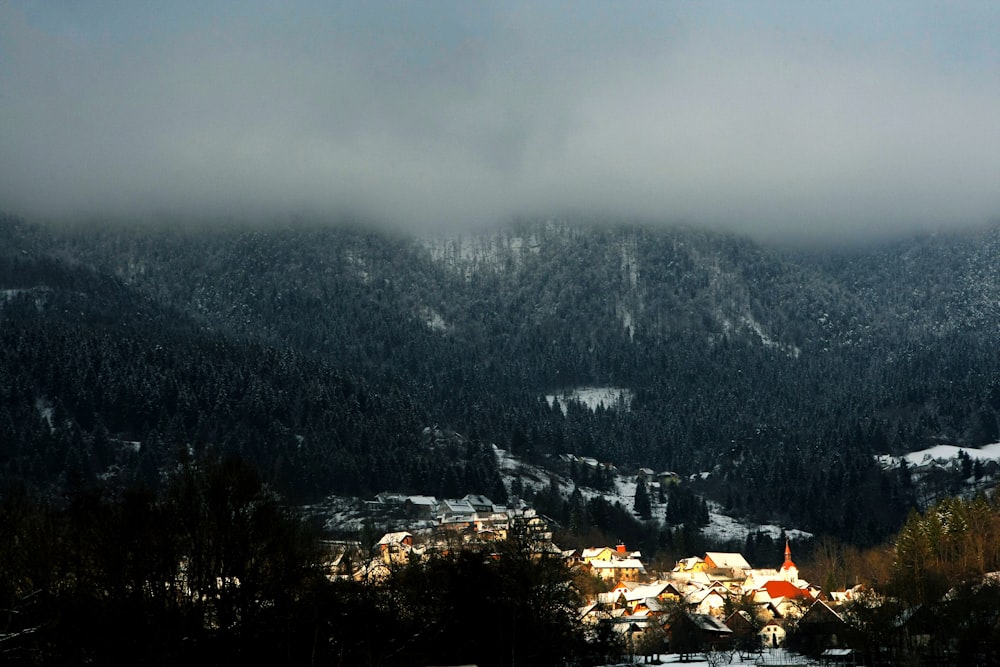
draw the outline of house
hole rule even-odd
[[[789,582],[782,579],[767,581],[762,588],[755,592],[754,601],[760,604],[766,605],[770,604],[775,614],[782,618],[799,616],[806,604],[811,604],[814,598],[809,589],[798,587]]]
[[[379,549],[379,554],[384,563],[396,563],[407,562],[413,545],[413,537],[411,533],[404,531],[386,533],[376,544]]]
[[[681,592],[670,582],[664,581],[657,581],[652,583],[636,586],[625,592],[625,599],[630,608],[633,608],[639,604],[645,604],[649,608],[647,601],[651,599],[661,603],[672,601],[679,601],[683,596]]]
[[[525,540],[530,543],[538,544],[552,542],[552,532],[548,522],[532,510],[525,510],[524,512],[510,516],[508,537],[513,537]]]
[[[676,485],[680,483],[680,477],[676,472],[668,471],[660,472],[657,477],[662,488],[672,485]]]
[[[806,655],[817,656],[828,649],[845,648],[851,648],[858,643],[858,633],[837,613],[821,600],[816,600],[799,620],[795,640],[796,649]]]
[[[675,572],[705,572],[708,568],[708,567],[704,560],[696,557],[688,557],[677,562],[673,570]]]
[[[693,588],[688,590],[684,597],[684,603],[701,615],[721,616],[726,603],[727,595],[714,588]]]
[[[355,565],[364,561],[364,551],[360,542],[356,541],[323,540],[321,544],[325,555],[322,564],[327,573],[327,578],[332,580],[349,578],[355,569]]]
[[[605,581],[620,580],[635,581],[646,574],[644,566],[640,559],[632,558],[628,558],[620,559],[616,558],[609,561],[595,559],[590,561],[591,572]]]
[[[940,628],[942,620],[931,608],[925,605],[905,608],[894,622],[896,633],[895,642],[904,652],[924,651],[931,643],[932,639]]]
[[[614,552],[610,547],[600,547],[598,548],[584,548],[581,554],[581,560],[585,563],[589,563],[595,560],[608,561],[612,560]]]
[[[784,645],[786,639],[787,633],[784,627],[776,620],[771,619],[760,631],[759,634],[762,644],[767,647],[776,648]]]
[[[408,517],[420,520],[429,520],[433,519],[438,505],[437,499],[431,496],[412,495],[407,497],[403,503],[404,508]]]
[[[713,648],[730,648],[733,643],[733,631],[715,616],[686,612],[679,612],[672,615],[664,626],[667,636],[670,652],[680,653],[683,661],[684,657]]]
[[[475,514],[475,509],[465,500],[446,499],[441,502],[438,507],[438,514],[441,521],[446,522],[463,521],[472,522]]]
[[[487,496],[476,494],[468,494],[461,499],[462,500],[469,504],[476,513],[490,513],[494,512],[494,504]]]
[[[725,625],[733,631],[734,640],[738,649],[744,652],[748,652],[761,648],[761,639],[758,634],[758,629],[754,624],[749,613],[741,610],[734,612],[724,620]]]
[[[779,578],[777,569],[771,568],[755,568],[746,572],[746,578],[741,587],[744,593],[749,593],[761,588],[767,582]]]
[[[704,559],[704,563],[708,569],[725,570],[739,570],[742,577],[752,568],[742,555],[738,553],[716,552],[707,552]]]

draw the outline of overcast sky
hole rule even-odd
[[[1000,220],[1000,3],[848,2],[435,2],[253,2],[6,0],[0,3],[0,209],[29,216],[108,215],[144,219],[175,215],[212,217],[353,216],[424,229],[488,224],[518,216],[576,215],[718,225],[760,237],[831,238]]]

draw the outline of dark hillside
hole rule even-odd
[[[102,302],[95,287],[84,323],[64,321],[73,308],[29,308],[27,293],[12,294],[4,308],[5,334],[62,351],[37,365],[18,367],[25,378],[47,364],[123,369],[125,377],[157,378],[155,386],[183,385],[197,408],[150,391],[137,379],[96,383],[102,393],[159,407],[129,410],[110,431],[128,431],[141,422],[174,442],[231,442],[274,470],[310,491],[401,487],[433,493],[446,474],[414,446],[421,427],[435,423],[539,461],[563,452],[687,473],[709,470],[720,483],[706,487],[731,510],[869,542],[897,526],[912,502],[904,482],[876,467],[873,454],[914,450],[939,441],[975,445],[1000,439],[999,278],[990,269],[999,254],[996,229],[965,236],[919,238],[874,250],[819,254],[773,250],[740,238],[696,230],[526,222],[479,236],[421,241],[362,229],[309,225],[267,229],[157,230],[123,227],[45,229],[8,219],[1,230],[8,240],[2,289],[44,289],[50,298],[70,299],[62,288],[90,275],[111,295]],[[631,393],[631,404],[592,411],[572,403],[565,413],[545,402],[543,395],[586,386],[618,387]],[[73,343],[92,339],[93,360],[68,359]],[[458,476],[496,487],[493,474],[464,466]],[[83,381],[65,386],[66,403],[84,390]],[[196,429],[202,410],[214,427],[209,436]],[[159,344],[165,352],[136,367]],[[857,521],[859,506],[880,508]],[[217,398],[221,385],[234,408]],[[84,430],[95,418],[80,414]],[[106,336],[109,326],[128,334]]]

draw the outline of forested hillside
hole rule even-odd
[[[783,521],[865,544],[899,527],[913,501],[905,479],[876,465],[873,454],[914,450],[938,441],[974,446],[999,439],[1000,383],[1000,280],[993,269],[1000,250],[1000,229],[916,238],[872,249],[817,253],[764,247],[742,238],[690,229],[565,223],[522,223],[474,236],[422,240],[365,229],[319,225],[153,229],[113,225],[46,228],[8,217],[0,225],[1,310],[4,471],[41,480],[107,473],[109,465],[150,477],[183,447],[241,452],[282,488],[298,493],[370,493],[387,488],[446,495],[445,489],[502,494],[488,447],[492,442],[537,462],[567,451],[618,464],[714,474],[705,488],[737,515]],[[593,410],[571,403],[565,413],[544,395],[589,385],[628,389],[630,404]],[[424,427],[436,424],[468,438],[437,444],[420,436]]]

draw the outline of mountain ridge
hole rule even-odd
[[[872,249],[818,253],[768,247],[737,236],[694,229],[523,222],[474,235],[431,240],[354,228],[307,225],[268,229],[236,227],[206,231],[107,227],[45,228],[8,217],[0,226],[5,248],[0,290],[26,287],[26,269],[63,277],[62,284],[84,283],[82,270],[168,315],[161,316],[206,335],[288,354],[365,381],[374,393],[406,396],[409,430],[437,422],[540,461],[564,452],[691,473],[716,468],[730,489],[712,491],[731,512],[748,514],[780,510],[813,532],[851,532],[854,495],[884,506],[854,538],[866,542],[891,529],[912,503],[890,472],[873,465],[874,454],[899,453],[946,441],[969,446],[998,440],[1000,405],[998,278],[989,268],[1000,251],[997,227],[962,234],[917,237]],[[543,396],[584,386],[617,386],[633,392],[629,412],[554,409]],[[429,469],[401,485],[419,492],[439,484]],[[115,296],[93,312],[116,312]],[[815,508],[832,497],[833,513]]]

